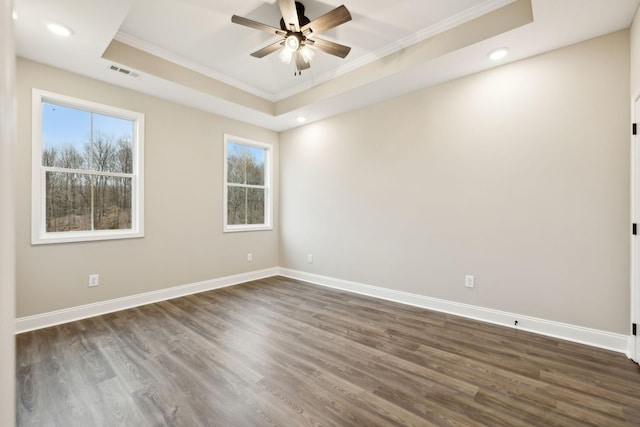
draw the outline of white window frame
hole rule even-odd
[[[273,146],[269,144],[231,135],[224,134],[224,154],[223,158],[224,162],[223,173],[223,232],[237,232],[252,231],[273,230],[272,219],[273,206],[272,189],[272,168]],[[265,150],[264,182],[264,186],[242,185],[243,187],[254,188],[264,188],[265,194],[265,222],[262,224],[242,224],[228,225],[228,188],[229,184],[227,180],[228,174],[227,147],[228,143],[233,143],[252,147]]]
[[[144,114],[41,90],[34,88],[32,92],[32,206],[31,241],[32,245],[74,242],[80,242],[144,237],[144,170],[143,166],[144,152]],[[132,190],[131,213],[131,229],[46,232],[46,169],[42,164],[42,103],[49,103],[71,108],[133,121],[134,125],[133,131],[132,174],[127,174],[131,179]],[[89,170],[69,170],[65,171],[86,174],[96,174]],[[123,175],[114,173],[108,175]]]

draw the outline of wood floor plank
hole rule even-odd
[[[312,285],[279,276],[226,288],[183,297],[18,335],[16,339],[16,425],[21,426],[221,426],[226,427],[369,426],[635,426],[640,425],[640,368],[620,354],[445,314]]]

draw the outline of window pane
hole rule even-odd
[[[131,207],[131,178],[100,176],[94,176],[94,230],[117,229],[130,229],[132,216]]]
[[[252,188],[240,187],[234,187],[230,186],[228,189],[227,212],[227,220],[229,225],[254,224],[252,225],[265,224],[265,190]]]
[[[56,232],[79,231],[114,229],[131,229],[132,214],[131,205],[131,178],[96,176],[62,172],[46,172],[46,218],[47,232]]]
[[[91,230],[91,184],[89,175],[57,172],[46,172],[46,232],[58,232]]]
[[[264,185],[265,180],[264,178],[265,172],[264,168],[265,162],[266,150],[245,145],[233,143],[227,143],[227,181],[230,183],[254,185]]]
[[[132,173],[132,149],[134,121],[122,119],[43,102],[42,107],[42,164],[46,166],[114,172]]]

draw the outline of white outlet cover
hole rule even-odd
[[[472,288],[474,287],[474,276],[470,275],[465,275],[465,287]]]
[[[89,284],[88,282],[89,287],[95,287],[99,286],[99,275],[97,274],[93,275],[89,275]]]

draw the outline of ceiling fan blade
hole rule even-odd
[[[297,11],[296,7],[295,0],[278,0],[278,4],[287,29],[291,29],[293,25],[293,32],[299,32],[300,28]]]
[[[287,32],[277,28],[273,27],[245,18],[235,15],[233,15],[231,19],[232,22],[238,24],[270,33],[282,36],[286,36]]]
[[[304,60],[300,52],[298,51],[296,52],[295,53],[295,57],[296,67],[298,71],[300,71],[305,70],[310,68],[310,64]]]
[[[342,5],[337,8],[319,17],[301,28],[301,32],[306,35],[310,32],[314,34],[318,34],[326,31],[351,20],[352,20],[351,14],[345,6]]]
[[[284,40],[279,40],[281,41],[276,42],[261,49],[255,52],[251,53],[251,56],[258,58],[262,58],[276,51],[281,48],[284,44]]]
[[[312,38],[308,38],[305,43],[311,44],[316,48],[324,52],[341,58],[345,58],[349,53],[352,47],[350,47],[326,40],[320,38],[314,37]]]

